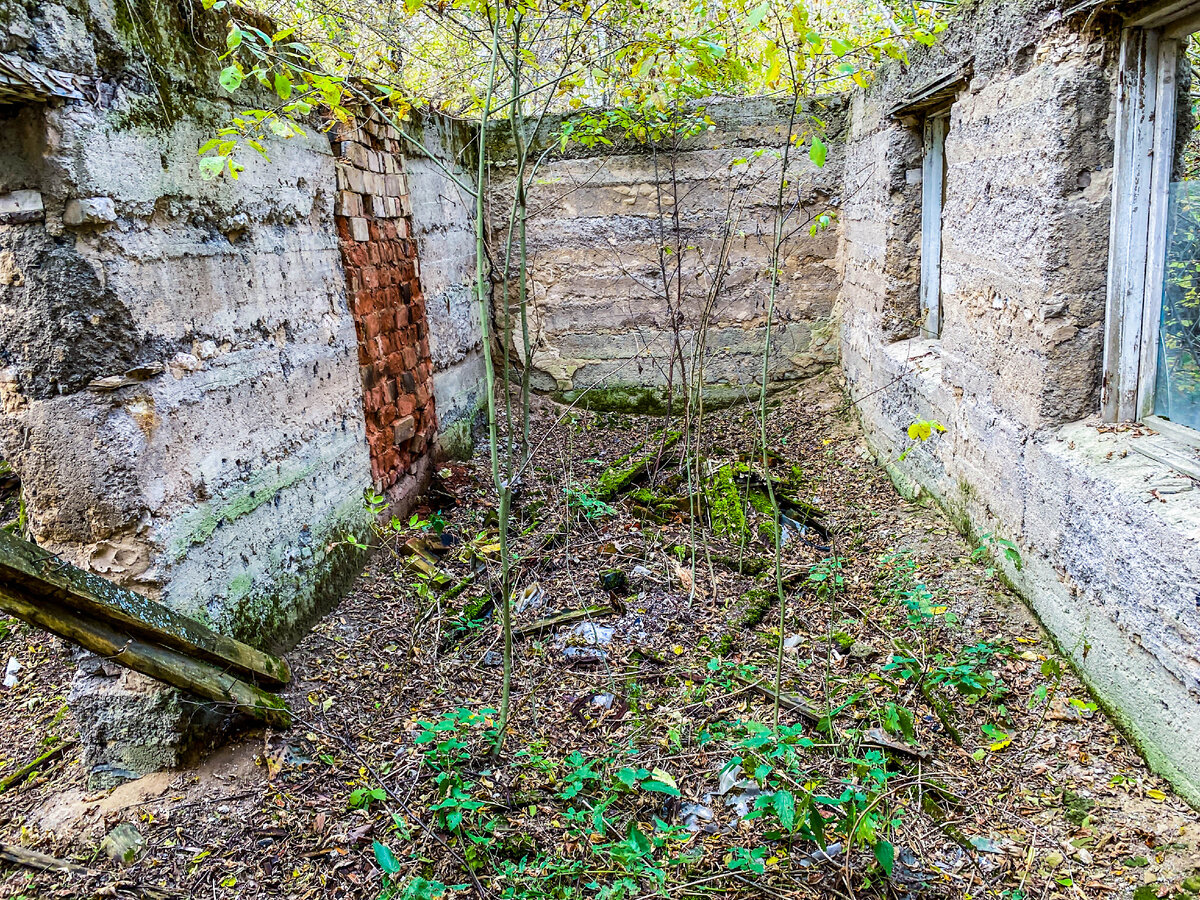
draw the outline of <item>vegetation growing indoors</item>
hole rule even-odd
[[[206,526],[185,541],[153,515],[113,525],[92,509],[88,542],[31,514],[70,506],[0,463],[5,538],[28,557],[22,573],[0,552],[0,661],[8,661],[0,720],[0,890],[7,896],[398,898],[402,900],[624,900],[750,897],[1168,897],[1200,897],[1200,825],[1069,664],[1091,646],[1060,646],[1014,594],[1026,564],[1020,533],[976,528],[975,512],[913,488],[897,466],[926,466],[956,431],[905,394],[903,439],[881,450],[863,436],[857,397],[836,369],[795,362],[827,339],[816,326],[795,338],[816,241],[832,243],[849,196],[821,180],[828,165],[871,168],[845,150],[848,102],[940,41],[958,9],[944,0],[777,0],[255,1],[206,0],[186,18],[211,72],[207,118],[182,138],[194,178],[180,193],[214,191],[237,212],[183,216],[161,197],[148,219],[169,219],[187,258],[250,251],[251,184],[309,154],[338,174],[306,207],[264,220],[329,226],[297,256],[342,252],[336,292],[294,292],[328,347],[345,331],[351,397],[370,424],[325,415],[347,439],[309,465],[266,459],[236,427],[209,450],[203,430],[188,431],[187,515]],[[585,193],[631,157],[647,176],[601,224],[614,269],[662,328],[602,377],[550,347],[536,229],[565,204],[609,201]],[[477,335],[482,386],[465,422],[474,450],[457,460],[436,447],[437,360],[424,310],[435,265],[422,243],[456,208],[468,228],[470,321],[454,327]],[[216,360],[251,353],[249,342],[207,340],[196,322],[144,349],[168,360],[149,367],[104,348],[79,388],[134,424],[105,433],[110,444],[149,446],[168,418],[145,385],[199,374],[225,389]],[[289,518],[280,497],[350,460],[348,445],[372,466],[330,529],[286,520],[302,537],[285,550],[232,527],[253,515]],[[312,560],[368,560],[338,603],[335,590],[296,643],[268,629],[274,601],[252,593],[263,569],[299,586]],[[289,355],[294,323],[247,311],[291,402],[316,405],[328,360]],[[147,742],[168,713],[189,738],[179,766],[165,773],[83,763],[82,746]],[[117,208],[73,197],[60,218],[102,257],[144,239]],[[175,590],[171,567],[215,544],[247,566],[235,579],[208,573]],[[120,713],[89,735],[71,717],[82,677],[98,679]],[[921,158],[887,172],[894,215],[883,243],[905,228],[900,203],[921,172]],[[216,458],[273,489],[233,505],[218,484]],[[421,160],[439,179],[423,196],[441,219],[420,232],[408,160]],[[316,440],[283,414],[258,425],[297,445]],[[227,611],[250,597],[267,608],[260,632]],[[152,680],[172,687],[132,714],[120,705]],[[599,161],[588,177],[570,184],[553,165],[580,158]],[[751,102],[772,115],[739,131],[723,123]],[[871,275],[898,283],[921,270],[911,259]],[[176,548],[176,557],[137,557],[143,536]],[[916,308],[890,322],[906,341],[921,331]],[[170,493],[152,478],[135,488],[113,477],[113,493]],[[161,10],[129,4],[135,37]],[[115,270],[95,287],[98,307],[125,275]],[[162,62],[152,91],[183,90]],[[616,248],[632,233],[650,251],[639,259]],[[91,650],[74,676],[66,642]],[[617,378],[622,367],[651,374],[634,388]],[[752,278],[734,272],[737,253],[752,258]]]

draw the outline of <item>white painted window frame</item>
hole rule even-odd
[[[1166,246],[1169,188],[1174,156],[1176,113],[1176,74],[1182,40],[1200,28],[1200,0],[1171,0],[1128,20],[1122,33],[1118,85],[1116,132],[1101,404],[1104,421],[1144,421],[1167,436],[1200,445],[1200,432],[1153,415]]]
[[[941,279],[942,224],[944,191],[944,156],[945,140],[949,129],[950,107],[925,116],[923,127],[924,150],[922,168],[921,245],[920,302],[922,317],[922,336],[926,338],[940,338],[942,324]]]

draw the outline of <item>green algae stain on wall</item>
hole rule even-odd
[[[178,528],[182,533],[169,542],[168,551],[170,558],[175,562],[182,560],[191,546],[205,543],[223,524],[230,523],[254,511],[264,504],[273,500],[283,490],[310,476],[318,468],[315,462],[272,478],[268,473],[256,473],[247,485],[224,497],[203,503],[192,511],[180,517]]]

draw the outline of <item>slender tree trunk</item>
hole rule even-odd
[[[476,290],[481,322],[481,332],[485,366],[491,470],[499,501],[498,522],[501,563],[501,618],[504,640],[502,691],[497,730],[496,753],[502,748],[509,718],[512,672],[511,599],[510,595],[511,563],[507,540],[508,513],[511,487],[501,475],[499,458],[495,374],[490,331],[491,306],[489,284],[485,269],[486,244],[484,187],[487,174],[487,124],[494,91],[497,68],[500,18],[498,14],[492,28],[489,72],[480,124],[476,192]]]

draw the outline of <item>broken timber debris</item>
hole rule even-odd
[[[143,596],[73,566],[29,542],[0,531],[0,611],[55,634],[108,659],[206,699],[234,706],[237,710],[276,728],[289,728],[292,715],[282,699],[258,686],[278,687],[291,679],[286,661],[209,630],[205,625]]]
[[[67,750],[72,748],[76,745],[75,741],[60,742],[55,748],[43,753],[31,761],[20,767],[15,771],[0,781],[0,793],[4,792],[14,785],[22,781],[37,771],[39,767],[56,760],[62,756]]]
[[[515,629],[513,633],[515,637],[522,637],[540,632],[559,625],[568,624],[598,616],[611,614],[616,611],[611,605],[594,605],[581,609],[568,611],[543,618]]]
[[[813,704],[804,698],[786,693],[777,693],[774,688],[766,684],[735,674],[733,678],[747,687],[756,691],[772,702],[778,700],[780,707],[795,712],[811,722],[817,723],[823,718],[823,714],[819,712]]]

